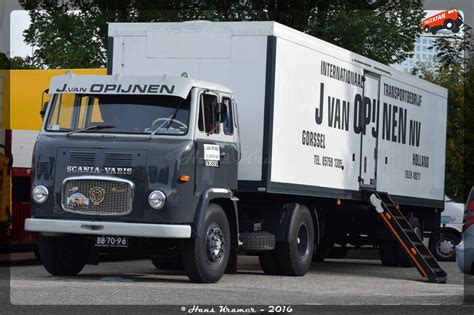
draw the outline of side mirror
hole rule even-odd
[[[43,119],[49,102],[44,100],[46,97],[50,97],[48,96],[49,92],[49,89],[43,90],[42,97],[41,105],[40,114]]]

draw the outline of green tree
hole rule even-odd
[[[414,41],[418,33],[423,15],[421,2],[406,0],[395,1],[383,0],[374,1],[358,0],[339,0],[335,1],[317,0],[237,0],[203,1],[188,0],[182,1],[144,0],[71,0],[67,1],[47,0],[21,0],[22,5],[30,11],[32,24],[25,33],[26,42],[37,47],[34,57],[36,63],[42,66],[54,68],[65,67],[97,67],[106,65],[107,22],[134,22],[179,21],[202,19],[213,21],[240,21],[273,20],[305,32],[340,46],[387,64],[400,62],[408,57],[414,46]]]
[[[34,69],[38,68],[38,65],[35,65],[32,57],[28,57],[24,58],[20,57],[15,57],[9,58],[6,54],[2,53],[0,53],[0,69],[3,70],[24,69]]]
[[[474,67],[469,61],[469,55],[472,54],[470,33],[465,31],[465,37],[442,37],[436,40],[431,49],[435,49],[437,58],[437,68],[433,69],[421,64],[413,72],[418,76],[448,89],[448,116],[447,131],[445,192],[449,195],[463,201],[467,198],[470,189],[474,184],[474,147],[474,129],[472,121],[474,114]]]

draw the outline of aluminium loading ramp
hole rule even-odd
[[[415,232],[405,217],[391,198],[388,193],[377,192],[370,195],[370,201],[383,220],[385,225],[389,231],[395,238],[401,247],[407,254],[413,264],[424,278],[427,278],[429,282],[442,283],[446,283],[447,279],[447,274],[441,267],[428,249],[424,245],[421,239]]]

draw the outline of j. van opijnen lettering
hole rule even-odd
[[[65,83],[61,88],[57,88],[55,92],[62,93],[84,93],[88,92],[97,93],[104,93],[145,94],[168,94],[172,95],[175,89],[175,85],[160,85],[152,84],[148,85],[132,84],[127,85],[115,84],[94,84],[89,87],[70,87]]]

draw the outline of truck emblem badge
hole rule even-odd
[[[105,189],[100,187],[94,187],[89,190],[89,197],[93,204],[96,206],[100,204],[104,201],[105,197]]]

